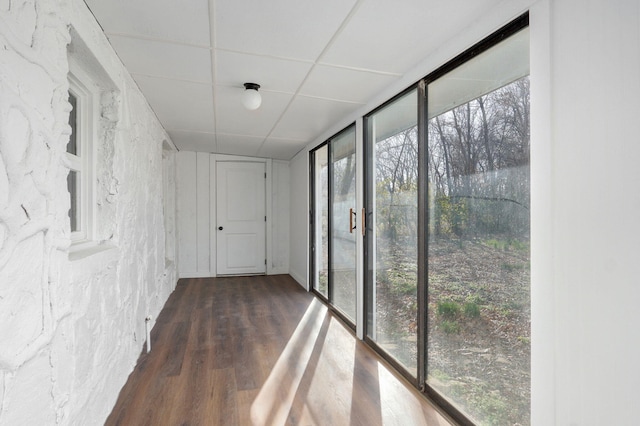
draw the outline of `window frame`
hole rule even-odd
[[[71,250],[82,248],[94,239],[95,215],[95,181],[94,177],[95,161],[94,142],[96,138],[97,122],[97,107],[98,91],[88,73],[70,56],[68,78],[69,88],[68,92],[76,98],[76,155],[64,151],[63,163],[69,173],[75,171],[79,176],[78,181],[79,189],[76,195],[79,212],[76,218],[78,225],[78,229],[74,231],[70,229]]]
[[[333,251],[332,242],[333,216],[332,212],[334,195],[333,186],[332,141],[351,131],[354,132],[355,141],[357,145],[356,125],[354,121],[309,151],[309,189],[310,193],[309,204],[309,290],[317,297],[350,329],[355,333],[358,321],[357,308],[357,295],[356,299],[356,318],[351,318],[339,308],[334,299],[334,287],[332,273],[332,259]],[[326,183],[328,191],[327,198],[328,215],[327,228],[327,293],[326,297],[316,286],[315,277],[315,270],[318,266],[316,260],[316,251],[323,248],[316,239],[316,223],[318,219],[316,213],[316,191],[320,183],[316,179],[316,153],[323,148],[327,149],[327,179]]]
[[[370,127],[371,121],[376,114],[393,105],[398,101],[414,92],[417,98],[416,109],[416,126],[419,126],[420,118],[421,93],[419,89],[420,83],[418,82],[411,85],[386,101],[363,116],[363,137],[361,141],[363,152],[364,201],[363,206],[365,210],[365,230],[363,238],[363,269],[364,289],[363,306],[365,314],[363,328],[363,341],[369,345],[376,353],[396,370],[399,374],[416,388],[420,387],[421,372],[419,363],[415,374],[410,371],[399,359],[381,346],[374,338],[370,336],[375,310],[371,308],[374,302],[376,281],[375,277],[376,255],[376,234],[374,228],[377,218],[377,212],[374,204],[375,196],[375,185],[373,180],[375,173],[375,143],[369,144],[373,137]],[[418,231],[417,238],[417,299],[418,313],[416,321],[420,321],[420,310],[422,305],[420,301],[421,277],[420,247],[421,241],[421,235]],[[421,213],[420,204],[420,197],[421,183],[418,177],[416,194],[418,207],[417,212],[419,222]],[[418,167],[420,167],[422,152],[420,127],[418,127]],[[422,345],[421,334],[417,333],[416,345]],[[418,350],[418,363],[420,360],[420,354]]]
[[[428,174],[428,85],[529,26],[529,12],[527,11],[451,59],[422,78],[361,117],[362,123],[362,135],[359,141],[363,150],[362,164],[363,170],[363,197],[365,213],[363,240],[359,243],[363,245],[363,298],[360,302],[365,314],[360,318],[364,332],[361,339],[395,370],[400,375],[431,400],[459,425],[474,425],[473,419],[427,382],[427,367],[429,347],[428,310],[429,283],[428,274],[429,245],[428,224],[429,219],[428,200],[429,189]],[[373,151],[368,142],[371,137],[368,121],[374,115],[412,91],[417,91],[418,162],[417,195],[418,208],[417,253],[417,304],[418,308],[417,327],[417,374],[412,374],[388,352],[369,337],[369,318],[373,311],[368,306],[372,297],[371,284],[375,285],[372,272],[375,248],[375,236],[372,232],[372,225],[375,221],[375,207],[372,203],[374,189],[372,185],[373,168],[372,159]],[[309,151],[309,211],[310,215],[309,246],[309,290],[325,303],[342,319],[338,310],[334,309],[325,297],[314,288],[314,272],[316,267],[314,252],[314,205],[315,189],[314,156],[316,151],[328,144],[335,135]],[[329,258],[331,255],[331,239],[329,238]],[[329,205],[331,205],[331,196],[329,192]],[[347,130],[348,126],[337,134]],[[328,163],[331,168],[330,157]]]
[[[429,350],[428,343],[429,336],[427,312],[429,289],[428,270],[429,248],[427,230],[428,226],[424,226],[419,232],[419,258],[426,261],[421,263],[421,267],[419,279],[423,280],[418,286],[419,300],[423,307],[419,307],[419,327],[424,327],[423,332],[419,333],[420,347],[418,358],[419,380],[419,386],[422,392],[432,400],[457,422],[462,425],[476,425],[470,417],[427,381],[427,354]],[[428,85],[468,62],[522,30],[529,27],[529,12],[527,11],[504,26],[430,73],[419,82],[422,92],[419,103],[419,120],[422,120],[422,133],[418,138],[424,153],[428,148]],[[427,180],[428,168],[426,155],[421,155],[419,168],[421,173],[419,180],[419,200],[420,206],[427,206],[427,200],[428,184]],[[427,208],[421,207],[419,221],[424,224],[429,220]]]

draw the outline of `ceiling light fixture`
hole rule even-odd
[[[254,83],[244,83],[245,90],[242,95],[242,103],[245,108],[249,110],[255,110],[260,107],[262,100],[260,93],[258,91],[261,85]]]

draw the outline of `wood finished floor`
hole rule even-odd
[[[417,391],[395,376],[372,350],[360,341],[312,295],[306,292],[289,276],[188,279],[180,280],[161,313],[152,332],[152,352],[141,355],[105,425],[363,425],[423,425],[444,426],[450,424]]]

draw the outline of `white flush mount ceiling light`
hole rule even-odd
[[[242,103],[245,108],[249,110],[255,110],[260,107],[262,99],[260,94],[258,91],[261,85],[254,83],[244,83],[245,90],[242,95]]]

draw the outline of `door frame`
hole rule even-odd
[[[210,239],[210,264],[211,276],[217,277],[217,226],[213,226],[217,223],[217,184],[216,179],[218,162],[247,162],[264,163],[266,175],[265,202],[265,210],[267,218],[266,225],[266,257],[267,261],[266,270],[266,275],[271,275],[273,272],[273,252],[272,248],[273,244],[273,214],[272,201],[273,197],[272,182],[272,159],[219,154],[211,154],[209,159],[210,163],[209,185],[210,191]]]

